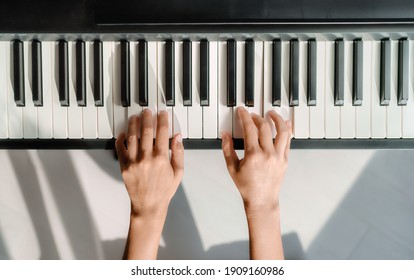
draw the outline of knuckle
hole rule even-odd
[[[147,124],[145,124],[144,126],[143,124],[142,130],[142,134],[145,135],[149,135],[153,133],[153,129],[151,125]]]

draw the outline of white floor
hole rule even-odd
[[[285,254],[288,259],[414,259],[414,151],[324,150],[292,150],[290,165],[281,193],[282,226]],[[110,151],[0,151],[0,259],[117,259],[122,257],[128,225],[129,201],[118,171],[118,165]],[[163,259],[248,259],[247,227],[239,195],[227,173],[221,151],[186,151],[185,178],[171,204],[158,256]]]

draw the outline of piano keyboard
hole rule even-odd
[[[170,118],[170,135],[178,133],[189,139],[220,139],[220,131],[230,131],[235,139],[243,137],[235,108],[240,106],[265,117],[267,112],[274,110],[293,123],[293,134],[295,139],[359,139],[414,138],[414,86],[413,41],[402,38],[398,40],[385,39],[380,41],[356,40],[317,41],[313,40],[230,41],[129,41],[123,40],[115,42],[105,41],[0,41],[0,139],[112,139],[126,129],[128,117],[147,108],[151,109],[154,115],[161,110],[166,110]]]

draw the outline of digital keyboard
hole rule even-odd
[[[170,121],[170,136],[181,132],[186,148],[220,148],[220,131],[232,132],[236,148],[242,148],[242,132],[235,109],[241,106],[268,119],[267,112],[274,110],[293,123],[293,148],[414,148],[414,16],[414,2],[398,0],[394,1],[295,1],[246,0],[234,2],[229,0],[147,1],[120,0],[115,2],[107,0],[100,1],[82,0],[64,2],[48,0],[38,1],[15,0],[0,2],[0,148],[113,148],[114,138],[124,131],[129,117],[147,108],[151,109],[155,117],[158,111],[167,110]]]

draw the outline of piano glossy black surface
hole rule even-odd
[[[406,0],[335,0],[245,0],[241,1],[221,0],[174,0],[150,0],[120,0],[116,1],[106,0],[99,1],[87,0],[58,1],[53,0],[2,0],[0,4],[0,40],[4,41],[37,39],[42,40],[48,39],[55,40],[63,39],[72,40],[80,39],[89,40],[97,39],[106,40],[136,39],[159,40],[207,39],[226,40],[230,38],[239,39],[261,39],[280,38],[290,39],[292,33],[297,37],[310,38],[312,34],[316,37],[324,37],[333,40],[337,34],[341,33],[341,37],[353,39],[360,37],[380,38],[385,34],[390,38],[413,37],[414,27],[414,1]],[[414,148],[414,139],[354,139],[340,140],[293,139],[291,148],[316,148],[320,149],[339,148]],[[86,148],[113,149],[115,139],[107,140],[7,139],[0,141],[0,148],[15,149],[82,149]],[[221,140],[184,140],[185,147],[189,149],[216,149],[221,147]],[[242,141],[235,139],[235,148],[242,148]]]

